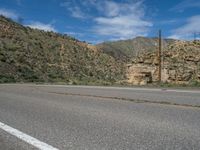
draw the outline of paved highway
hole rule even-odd
[[[159,150],[163,149],[170,150],[200,150],[200,90],[181,90],[138,88],[91,87],[85,86],[40,85],[22,84],[14,84],[12,85],[0,85],[0,149],[5,150],[15,150],[44,149],[48,150],[59,149],[63,150],[68,149],[91,149],[102,150],[112,149]]]

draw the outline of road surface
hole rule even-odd
[[[12,150],[46,149],[59,149],[63,150],[67,149],[100,150],[114,149],[157,150],[165,149],[168,150],[200,150],[200,90],[181,90],[138,88],[93,87],[87,86],[73,86],[51,85],[38,85],[24,84],[2,85],[0,87],[0,149],[5,150]]]

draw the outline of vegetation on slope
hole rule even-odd
[[[177,41],[172,44],[171,44],[164,49],[162,53],[162,81],[174,84],[179,84],[192,85],[199,86],[200,82],[200,41],[196,40],[197,41]],[[140,78],[144,78],[142,72],[150,72],[152,77],[153,81],[157,81],[158,79],[158,60],[157,53],[155,52],[144,52],[146,53],[142,53],[137,57],[135,57],[129,65],[129,77],[133,83],[137,81],[134,76],[134,73],[140,72],[138,73],[142,74]]]
[[[64,82],[76,84],[103,83],[113,83],[120,80],[124,77],[123,73],[124,71],[124,67],[122,63],[116,62],[114,58],[100,51],[95,51],[89,48],[87,43],[81,42],[69,36],[51,32],[46,32],[41,30],[33,29],[21,25],[14,22],[13,21],[2,16],[0,16],[0,82]]]
[[[105,42],[97,45],[97,47],[101,49],[104,52],[116,58],[117,59],[122,60],[126,62],[131,60],[131,59],[136,57],[145,51],[151,52],[157,50],[157,45],[158,41],[157,38],[150,38],[140,37],[136,37],[136,38],[128,40],[124,40],[112,42]],[[171,39],[164,39],[163,42],[164,47],[166,47],[168,45],[173,43],[175,41]]]

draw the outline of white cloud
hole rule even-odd
[[[84,19],[88,21],[92,21],[91,31],[92,33],[90,34],[95,34],[101,36],[105,36],[102,38],[107,39],[124,39],[133,38],[137,36],[144,36],[148,35],[149,28],[153,25],[151,22],[145,19],[146,18],[144,0],[123,0],[123,2],[117,2],[113,0],[71,0],[60,4],[61,6],[66,8],[73,18],[74,17],[80,19]]]
[[[86,16],[81,10],[79,7],[73,7],[75,8],[70,8],[67,10],[71,11],[72,18],[73,17],[78,18],[82,18],[82,19],[86,17]]]
[[[166,38],[173,39],[180,39],[180,37],[176,35],[171,35]]]
[[[68,11],[69,13],[70,11],[71,16],[75,18],[83,19],[87,17],[88,16],[84,13],[85,12],[81,10],[80,6],[76,3],[74,2],[76,1],[66,1],[68,2],[64,2],[60,4],[61,7],[65,7]]]
[[[105,1],[105,7],[103,9],[105,10],[103,10],[105,14],[106,15],[110,17],[113,17],[118,15],[120,11],[119,5],[117,3],[110,1]]]
[[[188,39],[192,38],[195,32],[198,33],[200,33],[200,15],[195,15],[197,16],[193,16],[188,19],[187,18],[186,24],[176,29],[172,30],[172,35],[168,37],[171,37],[169,38],[184,39]]]
[[[76,36],[80,37],[83,36],[83,33],[73,32],[65,32],[65,34],[72,36]]]
[[[104,7],[103,6],[102,11],[104,10],[105,17],[97,17],[93,20],[97,23],[94,27],[94,31],[99,34],[102,35],[111,36],[111,39],[125,39],[132,38],[138,36],[145,36],[148,34],[148,30],[153,24],[149,21],[145,20],[145,12],[143,4],[143,1],[139,1],[134,3],[119,3],[108,1],[106,1]],[[110,3],[109,4],[109,5],[106,4]]]
[[[18,20],[19,17],[18,14],[11,10],[6,9],[2,8],[1,10],[0,8],[0,15],[2,15],[8,18],[15,19],[13,20]]]
[[[155,23],[159,24],[164,25],[169,25],[177,23],[183,21],[180,19],[170,19],[166,20],[160,20],[157,22]]]
[[[200,1],[198,0],[184,0],[182,1],[178,4],[170,9],[172,11],[177,11],[182,12],[186,9],[193,8],[200,8]]]
[[[46,31],[52,31],[56,32],[56,29],[50,24],[46,24],[39,22],[32,22],[31,24],[25,25],[27,26],[34,29],[38,29]]]

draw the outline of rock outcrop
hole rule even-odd
[[[200,41],[176,41],[176,42],[170,45],[166,48],[163,50],[162,59],[162,81],[164,82],[180,84],[187,84],[191,81],[196,80],[194,81],[200,82]],[[146,52],[142,53],[132,61],[132,64],[127,65],[127,78],[128,78],[127,82],[133,84],[137,84],[141,85],[157,81],[158,79],[158,64],[157,53],[158,52],[155,51],[151,52]]]

